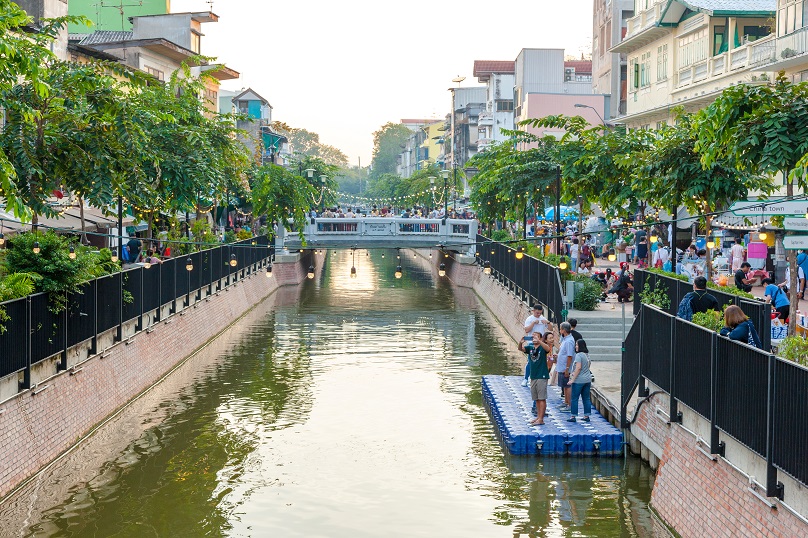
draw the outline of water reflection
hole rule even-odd
[[[55,469],[1,508],[4,533],[28,536],[462,536],[652,536],[647,504],[652,477],[649,470],[634,460],[517,459],[504,456],[482,404],[480,375],[517,373],[521,362],[508,338],[468,289],[453,290],[425,261],[403,256],[400,263],[394,253],[355,256],[359,278],[350,279],[351,252],[318,257],[318,279],[305,282],[295,302],[263,307],[241,322],[236,332],[217,342],[215,352],[195,359],[112,425],[82,447],[85,463],[80,473],[68,462],[61,473]],[[402,280],[392,276],[396,263],[405,266]],[[38,497],[45,490],[59,493]]]

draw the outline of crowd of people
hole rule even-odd
[[[583,412],[582,421],[589,422],[592,408],[590,393],[593,376],[590,369],[591,363],[587,346],[582,336],[576,329],[577,321],[572,318],[558,326],[559,340],[556,346],[556,329],[543,314],[543,305],[536,304],[524,324],[524,337],[520,342],[520,350],[526,353],[526,362],[523,385],[530,388],[536,417],[529,422],[534,426],[543,426],[546,414],[548,394],[548,385],[554,380],[561,391],[563,401],[558,410],[571,415],[567,422],[577,422],[579,399],[583,404]]]
[[[390,205],[379,206],[374,205],[370,208],[348,207],[344,209],[340,206],[326,208],[319,212],[315,209],[311,210],[310,218],[352,218],[375,217],[392,217],[422,219],[441,219],[445,216],[452,219],[471,219],[475,218],[474,214],[467,209],[456,209],[448,208],[448,215],[444,206],[431,208],[419,206],[396,208]]]

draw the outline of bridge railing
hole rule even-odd
[[[428,246],[440,246],[474,255],[478,224],[475,220],[455,219],[420,219],[396,217],[365,217],[361,218],[311,218],[303,230],[306,244],[310,246],[344,246],[407,247],[421,248]],[[302,248],[302,243],[297,235],[286,230],[278,236],[283,247]]]

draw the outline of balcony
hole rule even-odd
[[[775,60],[775,40],[773,35],[746,44],[732,50],[683,68],[678,71],[675,91],[704,81],[708,81],[737,71],[750,70],[756,67],[769,64]]]
[[[479,113],[478,120],[478,127],[493,126],[494,124],[494,118],[491,112],[484,111]]]
[[[781,37],[776,40],[776,57],[778,60],[805,54],[808,50],[808,27],[804,27],[792,33]]]
[[[667,12],[662,12],[668,0],[655,0],[654,6],[646,10],[627,20],[626,25],[626,32],[621,42],[609,49],[609,52],[616,53],[629,53],[647,45],[672,31],[670,25],[661,25],[663,17],[667,18]]]

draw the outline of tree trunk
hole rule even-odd
[[[81,243],[85,245],[87,244],[86,227],[84,209],[83,197],[79,196],[78,199],[80,212],[81,232]]]
[[[790,293],[790,311],[787,331],[789,335],[794,335],[796,330],[797,314],[799,307],[799,298],[797,282],[798,282],[798,269],[796,261],[796,250],[788,250],[786,258],[790,271],[790,276],[788,284]],[[793,184],[789,179],[787,182],[787,197],[793,196]],[[784,178],[788,178],[788,171],[783,171]],[[793,235],[793,232],[786,232],[787,235]]]
[[[710,248],[705,245],[706,255],[706,274],[708,282],[712,281],[712,253]],[[705,217],[706,221],[706,227],[707,229],[705,237],[707,243],[710,239],[711,233],[712,215],[708,215]]]

